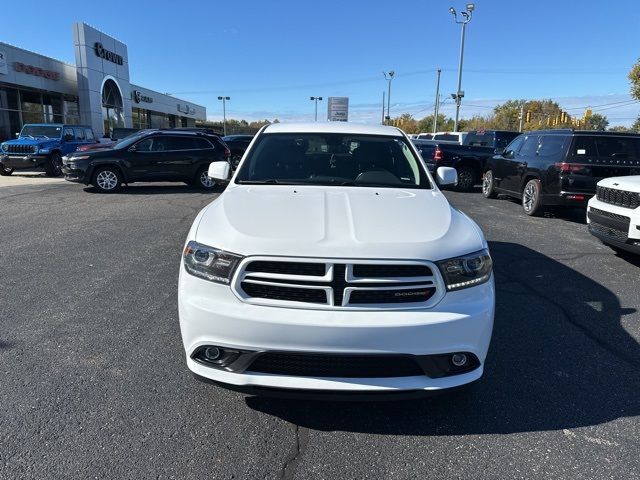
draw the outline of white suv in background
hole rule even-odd
[[[408,137],[397,128],[336,123],[272,124],[259,131],[225,191],[197,215],[184,246],[179,278],[179,319],[188,368],[199,378],[251,393],[265,393],[273,389],[313,393],[422,394],[470,383],[481,377],[492,333],[495,298],[492,262],[486,241],[479,227],[459,210],[452,208],[436,185],[456,183],[455,169],[439,168],[434,181]],[[211,178],[228,181],[229,164],[215,161],[208,170]]]
[[[609,177],[597,182],[596,195],[588,201],[587,219],[590,233],[614,248],[640,254],[640,176]]]

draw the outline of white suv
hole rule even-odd
[[[596,195],[588,201],[587,219],[590,233],[614,248],[640,254],[640,176],[609,177],[597,182]]]
[[[198,214],[188,235],[181,262],[179,284],[179,318],[188,367],[199,378],[251,393],[264,393],[274,389],[315,393],[420,394],[470,383],[481,377],[492,332],[495,300],[492,262],[483,233],[473,221],[449,204],[406,135],[397,128],[336,123],[274,124],[263,128],[253,140],[225,191]],[[229,164],[215,161],[208,170],[211,178],[228,181]],[[440,167],[435,174],[440,184],[456,183],[455,170]]]

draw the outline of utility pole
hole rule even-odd
[[[450,95],[455,99],[456,105],[456,111],[454,127],[454,132],[458,132],[459,112],[461,103],[464,93],[461,89],[462,74],[466,26],[471,19],[475,6],[472,2],[466,5],[466,11],[460,12],[464,20],[460,21],[457,20],[457,11],[451,6],[449,10],[452,15],[453,15],[455,23],[462,25],[461,32],[461,40],[459,62],[458,76],[457,89],[456,93]]]
[[[385,92],[383,89],[382,96],[382,117],[381,124],[384,125],[385,123]]]
[[[315,101],[315,119],[316,123],[318,120],[318,116],[317,118],[318,112],[318,101],[322,101],[323,99],[323,97],[317,97],[311,96],[310,99],[311,101]]]
[[[218,96],[218,100],[221,100],[223,103],[223,135],[225,136],[227,135],[226,130],[226,101],[230,100],[230,97],[226,96]]]
[[[389,122],[391,117],[390,116],[390,109],[391,87],[391,81],[392,81],[395,74],[396,73],[392,70],[387,73],[383,72],[384,77],[388,82],[387,108],[387,114],[385,119]]]
[[[524,104],[521,104],[520,108],[519,117],[519,132],[522,132],[523,128],[524,110]]]
[[[439,93],[440,83],[441,69],[437,69],[437,80],[436,93],[434,113],[433,130],[434,135],[437,131],[437,125],[439,110],[439,101],[440,97]]]

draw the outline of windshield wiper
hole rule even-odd
[[[239,180],[238,183],[241,184],[253,185],[272,184],[295,185],[296,183],[289,182],[285,182],[275,179],[266,179],[264,180]]]

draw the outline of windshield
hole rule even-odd
[[[140,139],[148,133],[148,131],[139,131],[141,132],[134,133],[120,140],[114,145],[113,149],[122,149],[127,148]]]
[[[236,178],[236,184],[263,184],[368,186],[398,188],[431,188],[430,182],[419,159],[403,137],[326,133],[266,134],[260,137],[242,166]]]
[[[21,131],[20,137],[41,138],[60,138],[62,131],[62,127],[53,125],[25,125]]]

